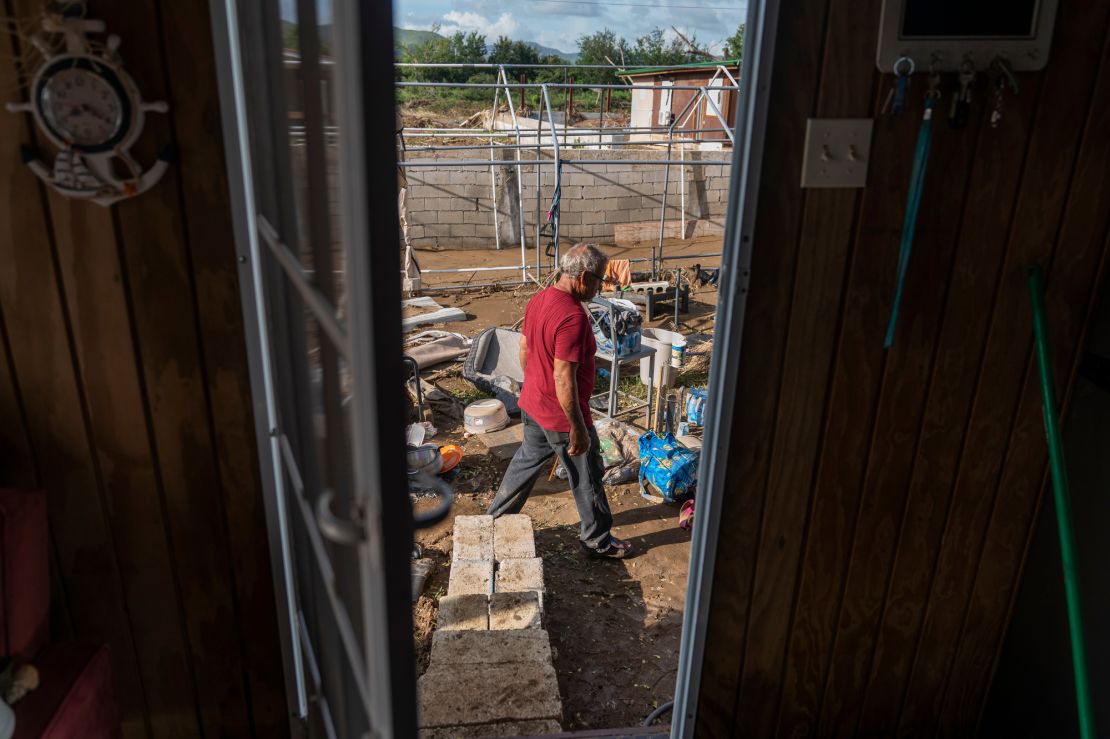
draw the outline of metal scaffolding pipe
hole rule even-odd
[[[441,137],[464,138],[470,136],[492,136],[509,138],[512,131],[508,129],[428,127],[422,128],[401,128],[402,135],[412,138],[424,138]],[[563,130],[592,133],[603,132],[612,132],[625,133],[629,132],[660,133],[665,132],[666,127],[654,126],[621,126],[589,127],[578,126],[572,127],[563,126]],[[722,127],[707,128],[681,129],[685,133],[704,133],[721,131]],[[338,126],[326,126],[326,132],[330,135],[338,135]],[[303,130],[303,126],[290,123],[289,129],[293,134]]]
[[[666,146],[666,141],[625,141],[602,142],[590,141],[574,142],[566,145],[576,148],[606,148],[628,146]],[[459,151],[484,149],[492,144],[480,143],[479,144],[411,146],[405,147],[408,152]],[[533,144],[496,144],[499,148],[508,150],[517,149],[531,149]],[[692,139],[680,138],[676,140],[685,144],[716,143],[721,142],[702,139]],[[511,138],[515,135],[511,130],[505,138]],[[619,132],[619,129],[607,129],[611,132]],[[525,134],[524,138],[534,138]],[[577,136],[577,129],[572,129],[575,133]],[[714,129],[718,132],[722,129]]]
[[[468,88],[472,89],[497,88],[519,89],[524,88],[542,88],[562,89],[577,88],[630,90],[644,89],[649,90],[658,90],[658,86],[650,85],[626,85],[579,83],[517,83],[471,82],[460,83],[452,82],[411,81],[397,81],[395,87],[428,88]],[[673,90],[681,91],[686,90],[694,91],[708,89],[733,90],[737,89],[729,85],[706,87],[692,85],[676,86],[668,86]]]
[[[680,164],[682,160],[666,159],[570,159],[563,161],[547,159],[531,160],[503,161],[503,166],[560,166],[564,165],[576,167],[603,165],[653,165]],[[426,159],[406,160],[397,164],[403,168],[418,167],[456,166],[461,167],[489,167],[489,160],[440,159]],[[688,160],[684,163],[693,166],[731,166],[731,160]]]
[[[458,274],[479,272],[508,271],[519,269],[519,265],[508,265],[504,266],[468,267],[430,269],[422,269],[422,274]],[[721,256],[721,252],[685,254],[671,257],[661,257],[659,261],[677,261],[681,259],[704,258],[713,258]],[[632,257],[627,260],[632,263],[646,262],[650,261],[650,257]]]

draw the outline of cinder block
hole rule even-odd
[[[641,196],[637,195],[627,195],[617,199],[617,208],[621,210],[625,210],[639,208],[641,204]]]
[[[494,522],[494,558],[499,561],[510,559],[530,559],[536,557],[532,522],[528,515],[520,514],[501,515]]]
[[[583,225],[601,224],[605,219],[606,213],[599,209],[583,210],[581,221]]]
[[[454,560],[451,565],[448,588],[448,595],[478,594],[487,595],[492,592],[493,574],[493,559],[482,559],[480,560]]]
[[[512,592],[533,591],[544,592],[542,559],[537,557],[528,559],[508,559],[499,563],[496,575],[495,592]]]
[[[425,225],[425,235],[428,237],[446,237],[450,236],[450,225],[444,224],[435,224],[429,223]]]
[[[540,629],[542,622],[542,605],[541,594],[535,591],[524,592],[496,592],[490,596],[488,622],[490,630]]]
[[[472,237],[476,235],[475,224],[452,224],[452,236],[461,237]]]
[[[452,173],[448,171],[437,170],[433,170],[427,172],[424,176],[424,181],[429,184],[440,185],[448,184],[451,180]]]
[[[466,594],[464,595],[448,595],[440,598],[437,625],[437,630],[450,631],[457,631],[470,630],[483,631],[489,629],[489,603],[488,596],[484,594]]]
[[[494,560],[494,522],[492,517],[487,515],[477,515],[469,516],[461,515],[455,517],[453,527],[453,560]]]
[[[529,629],[490,631],[445,631],[438,628],[433,635],[430,663],[437,667],[468,664],[481,665],[521,662],[552,662],[552,655],[548,635],[545,629]]]
[[[562,708],[555,671],[550,662],[533,662],[498,664],[463,664],[444,667],[437,665],[433,656],[431,668],[418,681],[421,728],[447,727],[455,725],[544,719],[557,720],[561,719]]]
[[[419,735],[420,739],[490,739],[502,737],[514,737],[537,736],[562,733],[562,728],[557,720],[535,720],[533,721],[513,721],[439,728],[421,729]]]
[[[468,185],[462,187],[458,189],[459,194],[464,197],[474,199],[484,198],[491,201],[492,190],[490,184],[488,182]]]

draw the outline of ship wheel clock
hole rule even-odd
[[[124,69],[118,53],[119,37],[112,34],[102,43],[88,35],[105,33],[104,21],[45,13],[41,30],[29,39],[44,59],[32,75],[28,102],[8,103],[9,112],[30,112],[40,132],[56,150],[53,167],[48,167],[30,147],[23,148],[23,162],[43,181],[67,197],[87,199],[105,207],[147,191],[164,175],[171,158],[171,148],[165,147],[151,167],[144,171],[128,151],[142,135],[145,115],[150,112],[164,113],[169,109],[165,102],[144,102],[136,84]],[[65,45],[56,43],[60,35]]]

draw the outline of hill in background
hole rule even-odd
[[[445,38],[440,34],[432,31],[409,29],[394,27],[395,48],[399,50],[418,45],[437,38]],[[541,58],[548,55],[558,56],[568,62],[575,62],[578,56],[578,52],[565,52],[554,48],[541,45],[535,42],[528,41],[523,43],[535,49]],[[288,21],[282,21],[284,48],[293,49],[298,48],[296,24]],[[326,52],[330,46],[332,35],[332,28],[330,24],[320,26],[320,40]]]

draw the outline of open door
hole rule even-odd
[[[236,230],[242,301],[251,360],[252,386],[275,585],[281,613],[287,693],[294,735],[408,737],[416,735],[409,568],[412,522],[404,466],[382,462],[404,458],[398,239],[393,134],[392,20],[390,3],[346,0],[212,0],[213,30],[219,57],[222,110]]]

